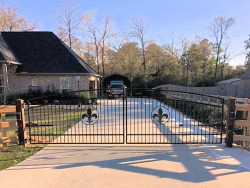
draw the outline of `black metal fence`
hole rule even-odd
[[[178,94],[173,91],[161,90],[154,90],[134,89],[129,95],[125,90],[118,96],[111,96],[101,90],[89,90],[66,93],[60,95],[38,98],[30,100],[28,104],[28,122],[30,143],[66,143],[73,144],[77,143],[92,144],[153,144],[188,143],[221,143],[222,139],[223,126],[224,100],[217,97],[186,93]]]

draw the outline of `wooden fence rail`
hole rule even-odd
[[[16,101],[16,105],[10,106],[0,106],[0,111],[1,119],[0,124],[1,132],[0,143],[2,143],[4,148],[5,147],[11,143],[15,143],[15,144],[19,143],[19,145],[25,145],[27,138],[25,123],[24,105],[24,101],[20,99],[19,99],[17,100]],[[13,120],[9,122],[6,117],[6,116],[11,115],[9,114],[15,115],[14,122]],[[8,135],[7,133],[9,128],[10,129],[12,128],[13,129],[14,127],[14,131],[12,130],[12,135]]]
[[[5,147],[10,143],[18,143],[18,137],[15,135],[11,135],[11,137],[7,136],[7,132],[9,128],[16,127],[16,131],[17,129],[17,123],[16,121],[12,122],[7,122],[6,119],[6,115],[11,114],[16,114],[16,106],[0,106],[1,121],[0,123],[2,138],[1,136],[0,141],[3,145],[3,147]]]
[[[245,99],[245,104],[235,104],[236,117],[234,122],[234,126],[236,126],[242,128],[243,132],[243,135],[234,135],[233,139],[235,143],[235,141],[239,141],[243,142],[243,146],[248,150],[250,150],[250,109],[249,100],[247,99]],[[237,118],[237,113],[241,115],[238,117]]]

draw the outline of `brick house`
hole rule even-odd
[[[0,32],[0,61],[1,67],[0,72],[1,83],[0,81],[1,94],[5,97],[9,94],[27,92],[30,87],[34,88],[41,87],[44,91],[49,87],[59,91],[74,91],[88,89],[96,89],[99,85],[100,76],[83,60],[52,32]]]

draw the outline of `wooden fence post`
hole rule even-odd
[[[3,129],[2,127],[2,137],[7,137],[7,133],[6,129]],[[6,120],[6,114],[1,114],[2,122],[5,122]],[[3,147],[7,147],[7,143],[2,143],[3,145]]]
[[[24,106],[25,108],[24,100],[20,99],[19,99],[17,100],[16,101],[16,108],[18,128],[18,135],[19,145],[25,145],[26,141],[27,143],[26,125],[25,119]]]
[[[227,117],[227,123],[228,129],[227,127],[226,142],[226,146],[228,147],[232,147],[233,143],[233,131],[234,127],[235,113],[235,98],[229,98],[228,104]]]

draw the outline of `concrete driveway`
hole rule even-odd
[[[197,145],[175,144],[177,145],[155,146],[148,146],[100,145],[91,146],[81,145],[49,145],[33,156],[15,166],[0,172],[0,187],[23,187],[27,188],[32,187],[39,188],[70,187],[74,188],[83,187],[127,187],[195,187],[250,187],[249,179],[250,175],[250,153],[246,150],[234,148],[225,148],[223,144],[217,145]]]

